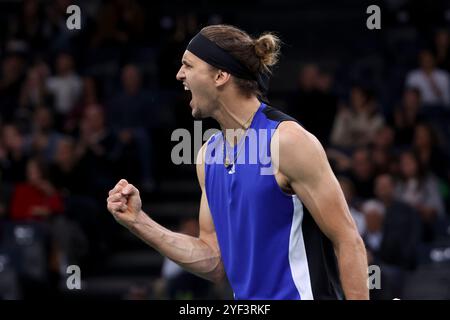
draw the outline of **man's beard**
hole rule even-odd
[[[201,120],[207,117],[203,114],[203,112],[198,108],[192,110],[192,115],[195,120]]]

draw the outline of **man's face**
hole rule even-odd
[[[211,116],[216,104],[217,96],[217,90],[215,86],[214,78],[215,74],[212,68],[205,62],[186,50],[182,59],[182,65],[176,76],[177,80],[182,81],[184,86],[184,89],[191,92],[192,96],[190,103],[192,110],[192,116],[197,119],[199,119]]]
[[[395,190],[394,182],[391,176],[385,174],[377,177],[375,183],[375,193],[378,198],[383,201],[389,201],[393,199],[394,195],[394,188]]]

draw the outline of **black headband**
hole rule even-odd
[[[209,64],[219,69],[226,71],[239,78],[257,81],[260,91],[264,94],[268,91],[269,74],[260,72],[256,74],[250,71],[247,67],[234,57],[227,51],[219,46],[215,43],[204,36],[200,33],[199,33],[191,39],[186,49]]]

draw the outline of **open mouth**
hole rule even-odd
[[[190,101],[190,105],[192,102],[192,93],[190,89],[185,82],[184,84],[183,82],[184,90],[185,92],[189,93]]]

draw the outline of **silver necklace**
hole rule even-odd
[[[237,153],[232,162],[231,161],[226,150],[226,146],[227,142],[226,140],[226,136],[222,131],[225,158],[224,165],[226,169],[229,169],[230,167],[234,167],[234,163],[235,164],[242,149],[242,146],[245,145],[245,140],[247,135],[248,129],[249,129],[251,125],[251,121],[252,121],[256,112],[254,112],[250,118],[245,122],[243,126],[245,129],[245,133],[241,139],[240,145],[238,147]],[[250,121],[250,125],[246,126]]]

